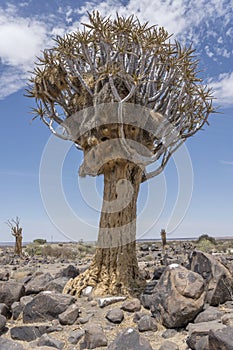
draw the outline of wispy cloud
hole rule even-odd
[[[214,94],[218,100],[218,103],[221,104],[228,106],[233,106],[233,72],[228,73],[220,74],[216,80],[212,79],[209,82],[209,86],[214,90]]]
[[[233,161],[230,161],[220,160],[220,163],[227,165],[233,166]]]

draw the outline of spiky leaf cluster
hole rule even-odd
[[[29,96],[36,99],[37,106],[34,111],[50,128],[52,132],[56,133],[53,124],[61,124],[74,113],[95,104],[106,102],[131,102],[144,106],[162,114],[176,129],[179,135],[179,140],[174,140],[173,147],[174,150],[177,142],[182,142],[201,128],[207,121],[209,113],[213,112],[211,91],[202,84],[202,80],[198,76],[198,62],[193,54],[194,50],[190,47],[183,47],[176,41],[171,41],[168,33],[165,29],[154,26],[150,26],[146,23],[141,24],[134,16],[126,17],[118,16],[114,19],[102,17],[97,11],[89,15],[89,24],[85,24],[83,29],[55,39],[55,46],[50,49],[44,50],[43,55],[37,63],[27,91]],[[108,91],[108,100],[103,100],[101,93],[105,87]],[[66,138],[65,133],[58,136]],[[169,153],[173,152],[171,147]]]

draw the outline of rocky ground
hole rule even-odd
[[[139,298],[126,298],[121,296],[96,298],[92,297],[90,288],[86,289],[84,295],[77,300],[71,296],[62,294],[63,287],[68,280],[75,277],[87,267],[91,260],[93,249],[87,249],[83,243],[82,254],[63,254],[76,249],[74,244],[63,244],[61,248],[63,255],[53,254],[58,247],[42,250],[37,247],[26,247],[24,250],[26,254],[25,259],[15,258],[11,247],[0,248],[0,350],[21,350],[32,349],[43,350],[56,349],[73,350],[80,349],[121,350],[198,350],[233,349],[233,251],[222,247],[205,245],[205,249],[201,246],[188,242],[170,242],[164,251],[159,243],[139,244],[137,253],[140,268],[147,281],[147,285]],[[208,253],[199,250],[200,247]]]

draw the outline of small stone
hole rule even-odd
[[[37,345],[40,346],[47,346],[56,348],[60,350],[63,349],[63,348],[65,344],[64,342],[58,340],[58,339],[51,337],[46,334],[43,334],[39,340],[38,339]]]
[[[90,302],[90,306],[94,307],[97,306],[97,301],[95,300],[91,300]]]
[[[11,312],[9,308],[6,304],[2,303],[0,303],[0,314],[4,316],[9,319],[11,316]]]
[[[174,329],[167,329],[162,333],[162,337],[165,339],[166,339],[174,337],[177,333],[178,332]]]
[[[157,325],[155,319],[148,315],[144,315],[146,316],[142,316],[138,322],[138,329],[140,332],[151,331],[157,331]]]
[[[83,324],[85,324],[89,321],[90,317],[91,316],[87,316],[85,317],[81,317],[78,319],[78,323]]]
[[[38,338],[47,331],[48,326],[17,326],[12,328],[11,328],[10,332],[12,339],[17,340],[25,341],[29,342],[34,340]]]
[[[0,349],[3,350],[25,350],[25,347],[22,345],[16,342],[9,339],[0,337]]]
[[[84,296],[88,296],[92,293],[93,287],[91,286],[87,286],[84,290],[83,288],[82,295]]]
[[[6,317],[2,315],[0,315],[0,333],[3,329],[4,331],[4,329],[6,325]]]
[[[79,269],[78,269],[73,265],[68,265],[68,266],[62,269],[57,273],[56,272],[55,279],[59,278],[63,278],[64,277],[70,279],[70,278],[74,278],[79,275]]]
[[[76,345],[83,336],[85,333],[85,331],[83,330],[74,330],[76,331],[72,331],[69,336],[68,341],[72,344]]]
[[[121,309],[125,311],[131,312],[135,312],[140,311],[141,307],[141,303],[139,299],[135,298],[134,299],[128,300],[125,301],[122,305]]]
[[[130,328],[126,329],[122,332],[118,334],[115,340],[108,346],[107,350],[120,350],[127,349],[132,350],[130,349],[137,350],[153,350],[149,342],[144,338],[133,328]]]
[[[114,308],[116,309],[109,310],[106,316],[107,319],[111,322],[115,324],[119,324],[123,321],[124,317],[124,314],[122,310],[118,308]]]
[[[179,350],[179,347],[173,342],[167,340],[167,341],[164,342],[159,348],[159,350]]]
[[[79,316],[80,312],[80,310],[77,304],[72,304],[62,313],[58,316],[58,318],[61,324],[64,325],[72,325],[76,321]]]
[[[133,322],[138,323],[138,321],[139,321],[141,317],[148,315],[147,314],[143,312],[135,312],[134,316],[133,317]]]
[[[105,346],[107,346],[107,340],[103,331],[102,327],[101,327],[98,325],[93,325],[94,324],[91,325],[85,329],[85,334],[83,343],[80,344],[80,350],[83,349],[94,349],[98,347]]]

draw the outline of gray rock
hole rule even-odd
[[[60,350],[64,348],[65,343],[57,339],[47,335],[48,334],[43,334],[39,340],[38,339],[37,345],[40,346],[46,346],[55,348]]]
[[[98,298],[97,300],[99,307],[102,308],[112,304],[116,303],[120,301],[124,301],[126,298],[127,297],[115,296],[117,297],[112,296],[114,297],[110,297]]]
[[[69,335],[68,341],[72,344],[76,345],[81,339],[84,336],[85,332],[84,330],[76,330],[72,331]]]
[[[115,324],[119,324],[123,321],[124,317],[124,314],[122,310],[118,308],[114,308],[116,309],[109,310],[106,316],[107,319],[111,322]]]
[[[128,312],[136,312],[141,310],[141,303],[139,299],[135,298],[134,299],[128,300],[127,300],[122,304],[121,309]]]
[[[18,326],[11,328],[10,332],[11,336],[12,339],[17,340],[25,341],[29,342],[41,337],[42,334],[46,333],[49,326],[40,325],[38,326]]]
[[[49,273],[45,273],[41,274],[33,276],[31,280],[27,283],[25,288],[25,292],[27,295],[32,294],[37,294],[42,291],[45,291],[48,284],[53,278],[51,274]]]
[[[206,300],[211,306],[216,306],[229,300],[231,300],[233,291],[233,280],[230,272],[225,266],[215,259],[212,255],[199,251],[194,251],[191,256],[190,261],[190,266],[191,270],[196,272],[202,276],[206,281],[208,285],[208,288]]]
[[[143,312],[135,312],[134,316],[133,317],[133,322],[138,323],[138,321],[139,321],[141,317],[148,315],[147,313]]]
[[[227,328],[216,330],[217,331],[210,330],[209,335],[209,349],[214,350],[220,350],[218,349],[225,350],[233,350],[233,327],[230,326],[226,327]]]
[[[152,280],[159,280],[159,279],[165,270],[165,267],[159,267],[155,269],[153,275]]]
[[[107,340],[103,331],[102,327],[98,325],[93,324],[91,325],[85,329],[84,341],[80,345],[80,350],[85,349],[94,349],[98,347],[107,346]]]
[[[57,273],[55,275],[55,279],[60,278],[65,278],[63,277],[70,279],[70,278],[74,278],[79,275],[79,269],[77,269],[74,265],[70,265],[62,269]]]
[[[63,313],[71,304],[75,303],[76,299],[69,295],[57,294],[53,292],[45,291],[47,292],[42,292],[35,296],[33,300],[26,305],[23,311],[23,322],[25,323],[44,322],[48,320],[52,320],[58,318],[59,314]]]
[[[233,326],[233,312],[229,312],[231,313],[227,313],[221,317],[221,321],[224,325],[229,326]]]
[[[146,316],[142,316],[138,322],[138,329],[140,332],[151,331],[157,331],[158,328],[156,323],[155,319],[148,315],[144,315]]]
[[[8,281],[10,276],[10,273],[7,271],[0,271],[0,281]]]
[[[210,306],[205,310],[199,313],[196,318],[195,317],[194,323],[205,322],[211,321],[215,320],[220,319],[223,314],[224,313],[220,311],[215,307]]]
[[[54,291],[60,293],[62,293],[64,288],[66,284],[69,280],[67,277],[61,277],[54,279],[47,284],[45,288],[48,291]]]
[[[118,334],[115,340],[108,346],[107,350],[153,350],[149,342],[139,334],[136,330],[132,328],[129,328]]]
[[[33,297],[31,296],[24,296],[20,298],[20,303],[24,308],[25,306],[26,305],[33,300]]]
[[[72,325],[76,321],[79,316],[80,312],[81,312],[77,304],[71,304],[63,313],[59,314],[58,318],[61,324],[64,325]]]
[[[4,316],[9,319],[10,317],[11,319],[11,312],[9,308],[6,304],[2,303],[0,303],[0,314]]]
[[[176,328],[185,327],[187,323],[192,321],[202,309],[204,305],[205,295],[203,278],[198,274],[187,269],[177,264],[173,265],[169,265],[162,275],[155,289],[153,296],[153,301],[150,307],[153,316],[159,319],[166,328]]]
[[[11,308],[13,320],[17,320],[20,315],[23,311],[26,304],[33,300],[34,299],[30,296],[25,296],[21,297],[19,302],[14,302],[11,306]]]
[[[16,342],[9,339],[0,337],[0,349],[3,350],[25,350],[25,347],[22,345]]]
[[[23,307],[21,303],[19,302],[14,302],[11,306],[11,308],[13,320],[17,320],[17,319],[23,310]]]
[[[188,345],[191,349],[196,350],[196,347],[199,342],[201,338],[209,335],[210,330],[212,330],[215,332],[220,329],[226,328],[226,326],[221,323],[217,321],[210,321],[208,322],[202,322],[194,324],[190,323],[187,328],[188,330],[188,337],[186,341]]]
[[[4,331],[4,329],[6,325],[6,321],[7,321],[5,316],[1,315],[0,316],[0,333],[3,329]]]
[[[150,308],[153,303],[153,295],[152,293],[150,294],[142,294],[140,297],[141,304],[142,304],[144,308],[149,309],[150,309]]]
[[[15,301],[19,301],[21,297],[25,294],[25,289],[23,284],[13,281],[8,281],[6,282],[0,282],[0,299],[1,303],[5,303],[9,308]]]
[[[165,339],[171,338],[175,336],[176,334],[177,336],[177,331],[174,329],[167,329],[162,333],[162,337]]]
[[[209,347],[209,337],[207,336],[202,336],[197,342],[195,345],[195,350],[212,350]]]
[[[179,350],[179,348],[174,342],[167,340],[166,341],[165,340],[159,348],[159,350]]]
[[[55,347],[47,346],[41,346],[33,348],[35,350],[53,350],[54,348]],[[74,350],[76,349],[71,349]]]
[[[145,252],[146,250],[146,252],[149,251],[149,245],[145,244],[144,244],[140,246],[140,250]]]

